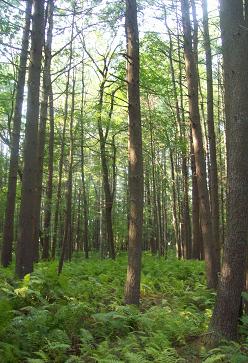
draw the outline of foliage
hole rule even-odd
[[[247,361],[248,343],[224,343],[207,353],[204,347],[197,352],[188,344],[206,331],[214,299],[214,293],[205,288],[204,264],[198,261],[179,261],[172,257],[167,260],[145,254],[143,258],[140,309],[133,306],[124,306],[122,300],[126,269],[126,255],[120,255],[116,261],[100,260],[95,255],[87,262],[78,254],[71,263],[66,264],[62,275],[57,276],[57,262],[39,263],[34,273],[25,276],[22,282],[14,280],[12,268],[0,269],[0,355],[3,363],[26,362],[30,363],[95,362],[108,363],[112,362],[126,363],[141,362],[182,363],[191,362],[192,357],[200,354],[204,363],[218,362],[242,363]],[[247,335],[247,317],[243,318],[242,333]]]
[[[17,283],[12,277],[10,268],[6,270],[1,269],[0,332],[0,351],[5,363],[25,361],[30,363],[47,362],[147,362],[151,361],[177,363],[186,362],[177,351],[177,347],[183,347],[189,338],[195,337],[205,330],[213,300],[213,294],[204,287],[204,267],[201,262],[166,260],[145,255],[143,261],[142,286],[142,300],[140,310],[132,306],[123,306],[122,296],[126,271],[126,256],[119,256],[117,261],[104,260],[100,262],[94,257],[89,261],[82,260],[81,256],[76,256],[73,262],[66,265],[62,275],[57,276],[57,263],[39,263],[34,273],[27,275],[23,281]]]

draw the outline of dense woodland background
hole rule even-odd
[[[0,328],[2,362],[204,362],[248,362],[246,283],[248,216],[248,65],[247,1],[168,0],[112,1],[96,0],[6,0],[0,0],[0,234],[1,263]],[[212,350],[223,338],[239,341],[225,343]]]

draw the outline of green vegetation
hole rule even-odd
[[[167,261],[146,254],[143,259],[140,309],[123,305],[123,292],[127,261],[126,255],[118,257],[116,261],[93,258],[89,261],[82,260],[80,256],[76,256],[72,262],[66,264],[62,275],[57,276],[57,262],[41,263],[37,265],[34,273],[25,276],[24,280],[18,282],[13,277],[12,266],[7,269],[1,269],[0,304],[0,357],[1,363],[27,362],[31,363],[94,362],[110,363],[119,362],[155,362],[172,363],[195,362],[247,362],[248,343],[241,348],[237,343],[226,345],[207,353],[200,342],[206,331],[214,301],[214,293],[206,289],[205,284],[204,263],[197,261],[178,261],[172,257]]]

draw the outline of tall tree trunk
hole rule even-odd
[[[42,95],[40,111],[40,118],[38,138],[38,170],[36,178],[37,187],[37,191],[36,196],[34,203],[35,217],[35,223],[34,242],[35,246],[34,253],[35,253],[34,258],[36,262],[39,258],[39,238],[41,229],[40,226],[40,218],[41,206],[42,190],[43,172],[44,156],[46,137],[46,130],[48,110],[48,100],[51,88],[51,77],[50,73],[51,69],[51,53],[53,30],[53,13],[54,7],[53,0],[49,0],[47,10],[48,22],[47,37],[44,49],[45,53],[44,69],[43,74],[43,80]],[[48,258],[47,253],[47,249],[45,245],[45,254],[44,258]]]
[[[54,221],[54,230],[52,244],[52,249],[51,256],[53,260],[55,257],[56,251],[59,232],[59,220],[60,206],[62,191],[62,181],[65,152],[65,139],[66,127],[68,116],[68,106],[69,88],[70,74],[70,70],[68,70],[67,74],[67,78],[65,94],[64,116],[63,121],[63,125],[61,142],[60,155],[58,171],[58,182],[56,200],[55,210]]]
[[[36,195],[37,156],[38,144],[38,135],[39,103],[41,66],[42,52],[42,48],[44,37],[44,0],[33,0],[34,7],[31,40],[31,51],[29,71],[26,124],[25,134],[24,157],[24,164],[21,199],[19,225],[19,235],[17,243],[16,258],[16,272],[19,278],[23,278],[25,274],[29,273],[33,270],[34,250],[34,231],[35,229],[34,202]]]
[[[204,39],[204,43],[206,58],[207,87],[207,114],[208,136],[209,147],[210,169],[209,177],[211,212],[212,220],[213,238],[216,251],[216,256],[218,265],[217,267],[220,272],[220,246],[219,223],[219,206],[218,183],[217,163],[216,148],[216,140],[214,122],[214,108],[213,85],[212,62],[212,55],[210,39],[209,31],[208,16],[208,11],[207,0],[202,0],[203,17]]]
[[[50,128],[49,145],[48,176],[46,192],[46,196],[44,218],[44,237],[43,244],[42,259],[47,259],[49,258],[51,227],[52,202],[53,186],[53,166],[54,144],[54,117],[53,94],[51,87],[49,98],[49,110]]]
[[[107,137],[108,133],[108,128],[104,134],[102,124],[102,116],[103,104],[104,90],[106,78],[104,78],[100,86],[98,111],[99,109],[98,125],[98,129],[100,144],[100,153],[102,172],[103,184],[105,200],[105,216],[107,239],[107,245],[110,257],[113,259],[115,258],[115,252],[113,231],[112,220],[113,197],[114,198],[111,188],[109,173],[109,169],[107,157],[106,146]],[[111,120],[113,111],[114,99],[114,94],[111,100],[111,104],[109,114],[109,125]]]
[[[71,30],[70,43],[70,48],[68,64],[67,79],[66,83],[65,96],[64,115],[61,145],[60,157],[59,164],[58,181],[57,194],[55,210],[54,223],[54,231],[52,245],[52,257],[54,260],[57,246],[58,237],[59,225],[59,220],[60,206],[62,191],[62,180],[64,160],[65,154],[64,156],[65,150],[65,143],[66,127],[68,115],[68,103],[69,91],[70,79],[72,60],[72,54],[73,48],[72,50],[74,34],[75,18],[75,4],[74,4]]]
[[[182,63],[182,58],[180,42],[179,35],[179,20],[178,15],[176,12],[177,24],[177,50],[179,66],[179,97],[181,110],[181,114],[180,112],[179,103],[177,93],[175,74],[174,66],[172,57],[172,53],[173,47],[171,33],[170,36],[170,47],[171,51],[170,60],[170,64],[172,80],[173,84],[174,96],[176,100],[176,111],[177,119],[179,124],[180,132],[180,136],[184,142],[186,137],[185,128],[186,123],[185,116],[184,106],[183,85],[182,77],[183,77]],[[187,150],[182,152],[182,164],[183,186],[184,193],[183,198],[183,222],[184,236],[186,248],[186,258],[192,258],[193,240],[191,230],[190,212],[189,203],[189,180],[188,176],[187,155]],[[168,31],[169,29],[167,22],[166,24]]]
[[[152,178],[152,189],[153,211],[153,215],[155,235],[156,237],[154,241],[153,239],[153,253],[157,253],[160,249],[161,242],[161,238],[159,226],[159,215],[158,210],[159,208],[157,198],[158,190],[157,192],[156,173],[156,168],[155,163],[156,163],[154,135],[154,126],[152,122],[151,106],[150,105],[149,95],[147,95],[147,102],[149,117],[149,121],[150,143],[151,160]]]
[[[65,216],[64,233],[60,258],[58,270],[59,275],[62,271],[64,260],[71,260],[72,248],[72,190],[73,164],[74,156],[73,158],[74,148],[74,137],[73,132],[75,104],[75,75],[73,75],[72,96],[71,112],[70,119],[70,146],[68,162],[69,165],[66,194],[66,207]]]
[[[8,187],[5,217],[3,235],[3,241],[1,259],[2,264],[5,268],[12,262],[12,245],[13,241],[14,219],[15,208],[16,190],[18,167],[20,134],[23,102],[26,71],[27,60],[29,41],[30,24],[32,8],[32,0],[26,0],[26,9],[25,26],[23,31],[22,44],[22,48],[20,56],[20,60],[17,83],[13,122],[13,129],[11,137],[10,162],[9,164]]]
[[[125,289],[125,303],[139,305],[140,291],[141,259],[142,251],[142,236],[143,214],[143,168],[142,145],[142,134],[141,119],[140,100],[139,77],[139,40],[137,18],[137,7],[136,0],[126,0],[126,20],[127,58],[127,71],[129,114],[129,187],[130,209],[130,217],[128,235],[129,235],[128,254],[128,260],[127,277]]]
[[[200,221],[199,202],[199,195],[198,191],[196,174],[195,159],[193,147],[192,137],[192,133],[191,136],[191,163],[192,185],[192,257],[195,259],[203,259],[203,247],[202,234]]]
[[[82,185],[82,189],[83,197],[82,195],[83,203],[83,222],[84,226],[83,231],[83,247],[85,255],[85,258],[88,259],[89,255],[89,241],[88,220],[88,206],[86,190],[85,171],[85,149],[84,142],[85,144],[84,121],[84,105],[85,101],[84,96],[85,91],[84,76],[84,66],[83,64],[82,77],[82,92],[81,107],[80,118],[81,138],[81,142],[80,146],[81,150],[81,173]]]
[[[248,232],[248,215],[247,211],[248,201],[248,107],[247,99],[248,95],[248,67],[247,63],[248,55],[248,40],[247,36],[248,16],[248,2],[227,0],[221,0],[220,7],[221,27],[223,47],[225,98],[225,108],[227,124],[227,169],[228,191],[227,220],[227,235],[224,247],[224,258],[216,301],[210,328],[218,338],[236,339],[240,304],[242,291],[245,287],[245,276],[247,260]]]
[[[177,201],[176,184],[175,171],[173,155],[171,147],[169,151],[170,155],[171,172],[172,188],[172,192],[173,212],[173,221],[175,238],[175,242],[177,251],[177,256],[180,260],[183,256],[182,251],[182,247],[180,238],[179,227],[178,217],[177,210]]]
[[[188,0],[181,0],[182,18],[184,37],[184,48],[186,67],[186,74],[189,97],[189,108],[193,142],[196,168],[196,174],[200,205],[200,217],[203,236],[207,278],[207,283],[209,288],[216,288],[218,281],[218,266],[212,231],[212,226],[210,208],[206,174],[206,166],[203,146],[203,142],[198,101],[198,77],[192,43],[191,25],[189,11],[189,4]]]

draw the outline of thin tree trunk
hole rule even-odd
[[[74,34],[75,18],[75,7],[73,11],[73,16],[71,29],[70,44],[70,49],[68,65],[67,77],[65,93],[64,119],[63,125],[61,145],[61,150],[60,155],[59,166],[58,181],[57,194],[55,210],[54,225],[54,232],[52,246],[52,258],[55,259],[56,249],[57,247],[58,235],[59,217],[62,187],[62,180],[64,160],[65,146],[65,141],[66,127],[68,115],[68,103],[69,91],[70,79],[72,59],[72,50],[73,52],[72,46]]]
[[[22,40],[22,48],[20,56],[20,62],[18,74],[13,121],[13,129],[11,137],[10,162],[9,165],[8,188],[3,235],[3,239],[1,259],[2,264],[5,268],[12,262],[12,246],[13,242],[14,220],[15,208],[16,190],[18,167],[20,134],[22,113],[23,102],[27,60],[29,41],[30,24],[32,8],[32,0],[26,0],[26,10],[25,25]]]
[[[177,251],[177,255],[178,259],[181,259],[183,256],[182,251],[182,247],[181,242],[179,236],[179,227],[177,209],[177,204],[176,189],[175,170],[173,156],[171,148],[169,151],[170,155],[171,172],[172,188],[172,192],[173,212],[173,221],[175,238],[175,242]]]
[[[204,43],[206,59],[207,87],[207,114],[208,136],[209,146],[210,168],[210,175],[209,173],[210,181],[210,193],[211,211],[212,221],[213,237],[216,250],[216,254],[218,266],[217,267],[220,272],[220,253],[219,218],[219,206],[218,183],[217,163],[216,150],[216,142],[214,122],[213,85],[212,62],[212,54],[210,40],[208,20],[208,9],[207,0],[202,0],[203,17],[204,39]]]
[[[108,132],[107,130],[104,136],[102,125],[102,114],[103,104],[104,88],[106,80],[105,77],[102,83],[101,82],[99,97],[99,103],[98,107],[99,111],[98,124],[98,130],[100,142],[100,152],[102,172],[104,193],[105,197],[105,216],[107,239],[107,244],[109,253],[111,258],[114,259],[115,257],[115,252],[113,232],[112,219],[113,197],[111,190],[108,164],[106,152],[106,141]],[[111,119],[113,110],[113,104],[114,100],[112,96],[111,104],[111,108],[109,114],[109,124]]]
[[[154,128],[152,122],[152,117],[149,97],[147,94],[147,101],[149,116],[149,121],[150,143],[151,159],[152,177],[152,188],[153,210],[153,214],[155,234],[156,238],[153,242],[153,253],[157,253],[159,251],[161,243],[161,239],[159,227],[159,218],[158,207],[159,209],[157,198],[157,192],[158,194],[157,187],[156,178],[155,155],[155,151],[154,134],[153,130]]]
[[[38,130],[39,108],[40,82],[42,52],[42,48],[44,37],[44,0],[33,0],[34,7],[31,40],[31,53],[29,71],[28,87],[27,108],[24,152],[24,164],[21,199],[19,225],[19,235],[17,243],[16,258],[16,272],[18,277],[22,278],[28,273],[32,272],[33,268],[34,252],[34,233],[35,229],[34,202],[36,195],[37,156],[38,144]]]
[[[50,89],[49,102],[49,110],[50,126],[49,149],[48,173],[46,193],[45,210],[44,219],[44,233],[43,248],[42,259],[47,259],[49,258],[51,227],[52,202],[53,186],[53,166],[54,144],[54,113],[53,98],[53,94],[52,89]]]
[[[202,234],[200,222],[199,201],[199,196],[198,191],[196,174],[195,159],[192,140],[192,134],[191,137],[191,163],[192,185],[192,257],[195,259],[199,259],[199,260],[203,258]]]
[[[67,181],[66,198],[66,205],[65,220],[64,233],[60,258],[58,270],[59,275],[62,271],[64,260],[70,260],[72,251],[71,247],[72,245],[72,182],[73,160],[74,144],[73,125],[75,106],[75,75],[73,75],[72,96],[71,112],[70,119],[70,142],[69,159],[68,157],[69,164],[68,177]]]
[[[65,148],[65,137],[66,127],[68,115],[68,103],[69,91],[70,69],[67,74],[67,80],[65,94],[64,118],[63,122],[63,126],[61,142],[61,146],[59,163],[58,178],[58,182],[56,200],[55,210],[54,223],[54,231],[52,245],[52,249],[51,256],[53,260],[55,257],[59,232],[59,220],[60,206],[62,191],[62,181],[63,171]]]
[[[81,173],[82,185],[82,189],[83,197],[82,195],[83,203],[83,222],[84,226],[83,233],[83,247],[85,255],[85,258],[88,259],[89,255],[89,244],[88,219],[88,207],[86,191],[85,172],[85,162],[84,137],[85,139],[84,132],[84,94],[85,90],[84,79],[84,70],[83,68],[82,75],[82,89],[81,110],[80,118],[81,136],[81,145],[80,143],[81,151]]]

